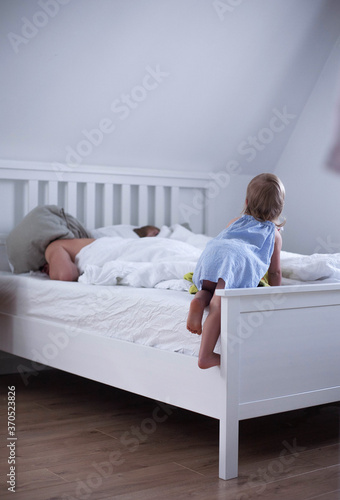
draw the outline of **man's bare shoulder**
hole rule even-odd
[[[47,257],[56,251],[63,249],[68,252],[72,259],[74,259],[78,252],[84,247],[90,244],[96,240],[93,238],[81,238],[79,239],[75,238],[73,239],[59,239],[54,241],[50,243],[46,249],[45,255]]]

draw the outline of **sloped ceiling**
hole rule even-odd
[[[73,160],[84,163],[141,167],[217,171],[233,160],[238,161],[244,174],[255,174],[263,170],[273,171],[339,34],[340,3],[335,0],[171,0],[78,0],[54,2],[55,10],[42,7],[49,2],[25,0],[2,0],[0,7],[0,59],[3,70],[1,81],[0,154],[2,158],[66,162]]]

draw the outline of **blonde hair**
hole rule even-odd
[[[279,178],[276,175],[268,173],[262,173],[253,178],[248,185],[246,196],[246,204],[243,212],[254,217],[257,220],[274,222],[278,227],[282,227],[285,223],[285,219],[280,224],[279,219],[283,209],[285,194],[285,189],[283,184]]]

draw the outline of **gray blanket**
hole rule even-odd
[[[39,270],[46,262],[45,257],[45,251],[48,245],[53,241],[59,239],[88,238],[91,236],[76,218],[64,212],[64,210],[54,205],[46,205],[37,207],[27,214],[8,236],[6,242],[8,257],[13,273],[22,273]]]

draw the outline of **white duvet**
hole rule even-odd
[[[340,253],[330,254],[319,254],[305,255],[281,251],[281,261],[282,275],[287,281],[283,280],[283,284],[289,284],[294,281],[299,282],[313,282],[317,281],[330,282],[336,282],[340,281]]]
[[[188,290],[191,283],[183,279],[184,274],[193,271],[204,246],[210,238],[203,235],[196,235],[181,226],[176,227],[168,233],[163,227],[160,236],[145,238],[102,237],[82,249],[76,257],[76,262],[81,275],[78,281],[89,284],[104,285],[114,285],[118,284],[151,288],[155,287],[179,290]]]
[[[175,225],[170,228],[163,226],[158,237],[144,238],[126,238],[118,236],[110,237],[103,236],[81,250],[75,259],[81,274],[79,281],[83,283],[101,285],[129,285],[134,287],[161,288],[168,288],[176,290],[188,290],[192,283],[182,278],[186,273],[193,272],[198,259],[205,245],[211,238],[204,235],[195,234],[180,225]],[[320,281],[333,282],[340,281],[340,254],[322,254],[304,255],[281,251],[281,264],[283,280],[283,284],[289,284]]]

